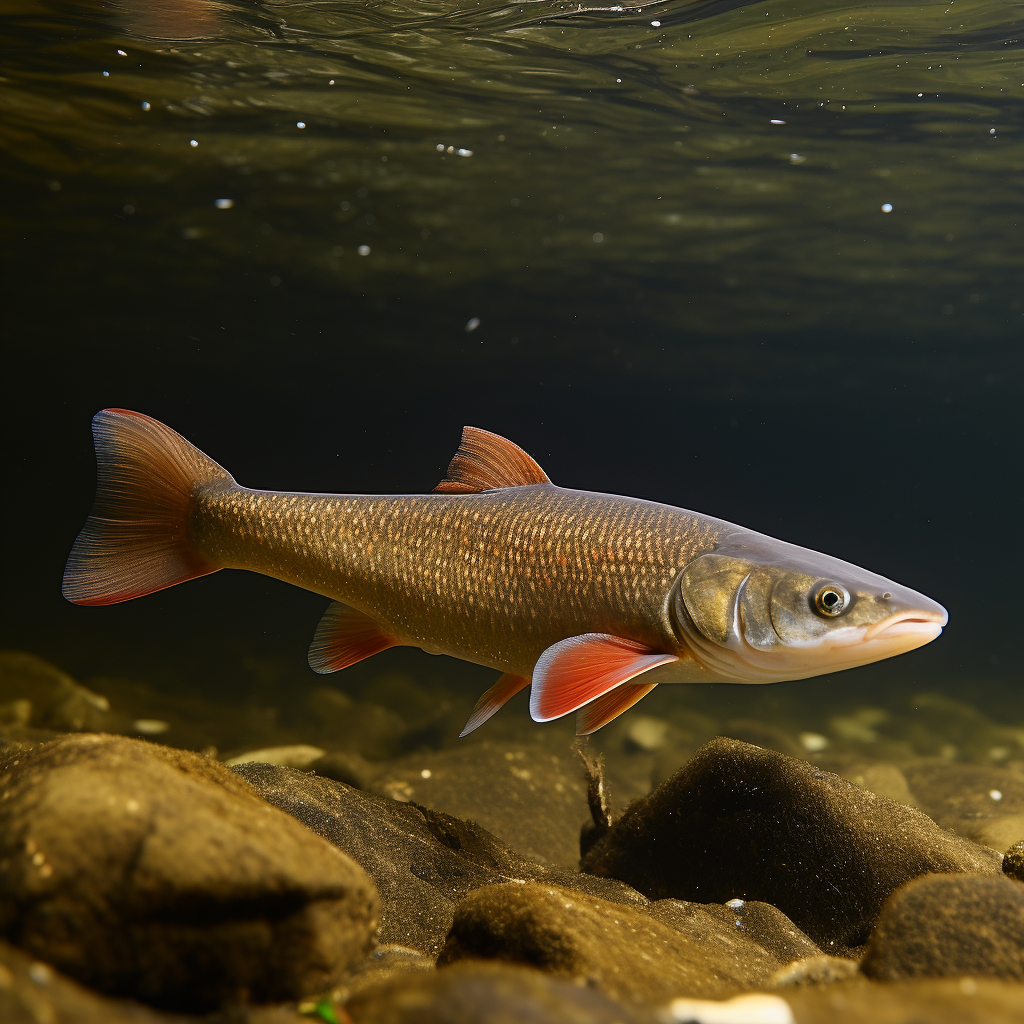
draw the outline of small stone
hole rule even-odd
[[[854,978],[858,972],[858,962],[853,959],[837,957],[822,953],[793,962],[780,969],[769,979],[766,988],[785,988],[809,985],[829,985]]]
[[[660,1006],[681,991],[708,997],[728,996],[768,978],[783,964],[765,948],[726,922],[693,906],[680,905],[674,915],[671,906],[656,920],[642,908],[628,907],[556,885],[510,883],[476,889],[458,905],[445,947],[437,963],[441,966],[472,957],[524,963],[570,979],[582,979],[616,999],[636,1005]]]
[[[1008,850],[1003,859],[1002,870],[1005,875],[1020,882],[1024,882],[1024,839],[1020,839]]]
[[[637,748],[646,751],[657,751],[665,745],[669,729],[669,724],[661,719],[643,715],[636,715],[629,724],[627,731],[627,740]]]
[[[915,977],[992,977],[1024,982],[1024,886],[1002,875],[947,875],[931,874],[913,880],[893,894],[882,909],[860,967],[867,977],[884,982]]]

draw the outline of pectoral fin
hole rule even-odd
[[[311,668],[321,674],[336,672],[395,645],[396,641],[385,634],[381,626],[373,619],[365,614],[339,602],[332,602],[318,625],[308,653],[308,661]]]
[[[508,700],[522,689],[530,684],[530,679],[508,673],[504,673],[478,700],[470,717],[461,733],[460,738],[464,737],[473,731],[485,722],[502,707]]]
[[[678,661],[676,655],[660,653],[628,639],[600,633],[591,633],[569,638],[553,645],[542,654],[533,671],[530,707],[532,719],[539,722],[559,718],[592,702],[651,669]]]
[[[656,687],[658,683],[632,684],[627,683],[618,687],[577,711],[577,725],[576,732],[578,736],[588,735],[603,727],[631,707]]]

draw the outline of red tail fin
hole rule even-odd
[[[98,467],[97,495],[93,511],[75,543],[64,574],[63,593],[68,600],[81,605],[105,605],[129,600],[217,570],[193,546],[188,532],[197,486],[217,480],[234,483],[228,473],[171,429],[146,415],[121,409],[107,409],[95,414],[93,428]]]

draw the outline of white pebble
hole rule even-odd
[[[467,321],[464,328],[467,333],[476,330],[480,326],[481,322],[480,317],[473,317]]]
[[[432,774],[431,769],[424,769],[420,771],[421,778],[426,779],[431,778]]]
[[[370,254],[371,250],[369,246],[364,244],[365,245],[360,245],[357,249],[358,254],[361,256],[366,256]]]
[[[34,962],[29,967],[27,972],[31,980],[38,984],[47,984],[52,978],[52,972],[49,966],[40,962]]]
[[[151,104],[147,101],[142,101],[141,105],[142,111],[149,111],[151,108]]]
[[[803,747],[810,752],[819,752],[825,750],[829,745],[829,740],[822,734],[811,732],[803,732],[799,734],[800,743]]]
[[[793,164],[799,164],[805,162],[806,157],[800,154],[795,153],[791,153],[789,156],[790,162]]]
[[[190,140],[190,146],[194,148],[198,146],[198,141],[193,139],[194,140]]]
[[[445,144],[444,143],[440,143],[436,145],[436,150],[439,152],[444,152],[445,148]]]
[[[726,902],[724,906],[733,911],[738,911],[743,909],[745,905],[745,901],[739,898],[733,898]]]
[[[770,119],[770,123],[774,125],[783,125],[787,123],[783,120],[775,119]]]
[[[133,727],[134,731],[147,735],[158,735],[166,732],[170,729],[170,725],[167,721],[145,718],[141,718],[133,721]]]
[[[303,129],[306,127],[306,123],[301,121],[300,121],[296,123],[296,127],[299,129]]]
[[[657,28],[661,27],[661,22],[658,20],[654,20],[650,22],[651,26]]]
[[[682,998],[673,1000],[667,1007],[668,1020],[688,1024],[795,1024],[795,1019],[788,1003],[778,996],[753,993],[738,996],[723,1001]]]
[[[595,243],[599,243],[603,242],[604,238],[603,233],[599,232],[595,232],[592,237]]]
[[[473,155],[473,151],[465,148],[461,148],[457,150],[457,155],[461,157],[470,157]]]
[[[214,204],[216,208],[221,210],[230,209],[234,206],[234,200],[226,198],[216,199]]]
[[[992,800],[997,801],[1001,801],[1003,796],[1002,791],[995,789],[991,789],[988,794]]]
[[[892,203],[884,203],[881,207],[882,212],[887,213],[892,212],[893,208]]]
[[[109,77],[109,72],[107,71],[103,71],[102,74],[103,77]]]
[[[117,54],[123,57],[127,57],[127,53],[121,49],[117,49]]]

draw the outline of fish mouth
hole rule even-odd
[[[902,638],[917,638],[923,643],[935,638],[940,634],[948,619],[946,612],[913,610],[893,614],[867,628],[861,641],[881,640],[886,641]]]

